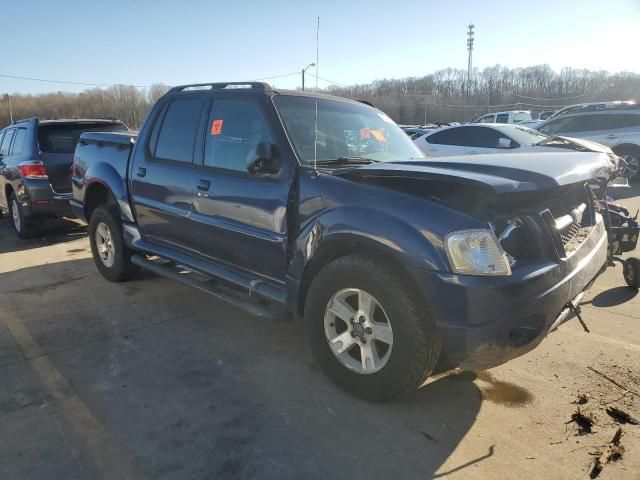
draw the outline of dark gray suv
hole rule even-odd
[[[109,131],[128,130],[123,122],[113,119],[77,119],[40,121],[35,117],[14,122],[0,131],[0,214],[9,213],[12,218],[15,231],[20,238],[28,238],[37,234],[44,219],[48,217],[62,217],[71,215],[68,201],[71,195],[71,169],[75,147],[81,133],[89,131]]]

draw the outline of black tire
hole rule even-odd
[[[615,149],[614,153],[620,157],[624,158],[626,162],[631,163],[630,168],[635,172],[627,178],[631,181],[636,181],[640,180],[640,148],[629,146],[624,146]]]
[[[40,232],[40,228],[42,221],[38,219],[35,219],[25,216],[24,213],[14,192],[12,192],[9,199],[9,215],[15,234],[21,239],[28,239],[34,237]]]
[[[123,282],[132,279],[139,271],[139,267],[131,262],[131,257],[133,253],[126,245],[124,239],[122,225],[117,207],[104,205],[96,208],[92,213],[89,224],[89,239],[92,253],[96,266],[104,278],[113,282]],[[107,228],[110,235],[112,250],[109,263],[103,259],[99,251],[96,233],[99,227],[103,226]]]
[[[630,288],[637,290],[640,288],[640,258],[629,258],[625,260],[623,268],[623,274],[625,281]]]
[[[305,304],[305,321],[312,352],[325,373],[340,387],[360,397],[374,401],[386,401],[401,397],[417,389],[433,371],[439,358],[441,343],[436,327],[414,290],[393,265],[356,255],[336,259],[323,268],[313,281],[308,292]],[[387,316],[393,332],[393,344],[387,361],[380,370],[367,374],[356,372],[341,363],[331,349],[325,331],[325,313],[334,294],[352,288],[360,289],[373,296]]]

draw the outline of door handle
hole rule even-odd
[[[614,134],[610,134],[605,138],[610,139],[614,139],[618,138],[618,135]]]
[[[209,190],[210,186],[210,181],[206,179],[199,179],[198,181],[197,188],[198,190],[205,191]]]
[[[139,177],[145,177],[146,175],[146,168],[140,167],[138,167],[136,175]]]
[[[469,154],[478,154],[478,152],[476,151],[469,151],[465,153]]]

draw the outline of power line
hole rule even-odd
[[[46,83],[66,84],[73,85],[89,86],[102,87],[125,86],[130,86],[138,88],[148,88],[151,86],[149,85],[117,84],[109,84],[95,83],[85,82],[69,81],[49,79],[45,79],[41,78],[20,76],[14,75],[0,74],[0,77],[5,78],[23,80],[34,81]]]
[[[295,71],[295,72],[284,74],[267,77],[256,79],[253,81],[261,81],[282,78],[295,75],[299,75],[300,71]]]

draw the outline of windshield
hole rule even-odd
[[[499,127],[501,131],[508,135],[521,145],[533,145],[550,137],[549,136],[539,131],[520,125],[507,125]]]
[[[38,139],[40,151],[44,153],[62,153],[69,154],[74,153],[77,142],[82,133],[96,131],[101,132],[122,131],[127,130],[126,126],[121,123],[105,123],[93,122],[95,123],[69,124],[58,124],[40,125],[38,132]]]
[[[378,110],[362,104],[330,99],[287,95],[275,96],[274,101],[282,119],[286,130],[301,161],[306,164],[312,164],[314,160],[321,161],[334,160],[343,157],[359,157],[375,161],[389,162],[424,158],[423,153],[399,127],[385,114]],[[317,103],[317,129],[313,129],[316,122],[316,101]]]

